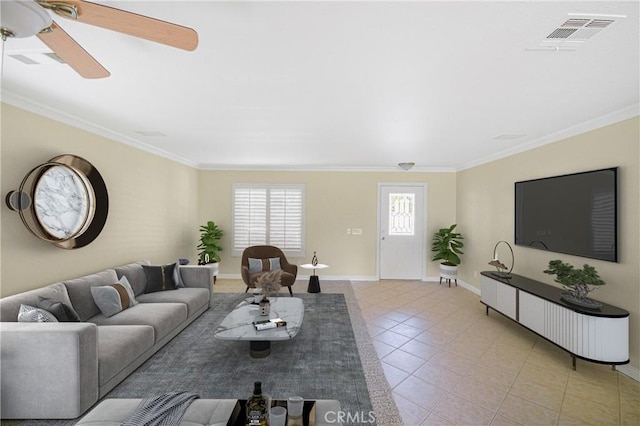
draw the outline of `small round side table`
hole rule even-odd
[[[309,264],[303,264],[299,267],[306,269],[312,269],[312,275],[310,276],[308,288],[307,293],[320,293],[321,291],[320,286],[319,279],[316,273],[316,269],[324,269],[330,267],[325,264],[319,264],[315,265]]]

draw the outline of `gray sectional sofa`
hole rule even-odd
[[[197,266],[176,266],[178,277],[184,287],[144,294],[145,287],[149,285],[142,265],[150,262],[144,261],[121,266],[0,299],[0,333],[1,415],[3,419],[72,419],[80,416],[194,320],[209,308],[212,295],[213,272],[212,268]],[[114,285],[122,276],[126,277],[139,303],[109,317],[103,315],[92,297],[91,287]],[[17,322],[20,305],[37,306],[40,296],[72,306],[79,318],[80,322],[47,322],[33,323]]]

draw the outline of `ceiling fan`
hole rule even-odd
[[[104,28],[189,51],[195,50],[198,43],[198,35],[193,29],[141,15],[82,0],[49,1],[45,0],[0,0],[1,18],[0,32],[3,42],[10,37],[23,38],[35,35],[65,62],[84,78],[105,78],[111,74],[54,21],[48,11],[65,18]]]

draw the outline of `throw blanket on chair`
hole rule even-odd
[[[121,423],[122,426],[178,426],[184,414],[193,400],[198,399],[199,395],[182,391],[178,392],[170,392],[143,400],[131,415],[131,416]]]

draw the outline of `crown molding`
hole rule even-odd
[[[467,163],[456,169],[456,171],[460,171],[475,167],[527,151],[571,137],[613,124],[629,119],[640,116],[640,104],[637,103],[621,109],[550,134],[518,145],[516,146],[476,160],[472,162]]]
[[[97,125],[88,121],[35,101],[7,90],[2,89],[2,102],[13,106],[71,126],[106,138],[111,140],[152,154],[164,158],[192,167],[197,168],[197,163],[177,156],[136,139]]]
[[[382,166],[378,167],[372,166],[321,166],[275,165],[271,166],[267,165],[220,165],[202,164],[197,167],[201,170],[214,171],[253,171],[284,172],[288,171],[311,172],[362,172],[385,173],[400,173],[404,174],[409,173],[456,173],[455,167],[415,167],[408,171],[401,170],[396,166]]]
[[[454,173],[498,160],[606,126],[635,117],[640,116],[640,104],[637,103],[624,108],[578,124],[570,127],[479,159],[466,163],[459,167],[423,167],[417,166],[408,171],[401,170],[396,166],[341,166],[255,165],[231,165],[198,163],[175,155],[134,138],[97,125],[88,121],[2,88],[2,102],[68,125],[106,138],[181,164],[201,170],[214,171],[259,171],[338,172],[407,173]]]
[[[386,172],[409,173],[421,172],[426,173],[455,173],[456,169],[452,167],[415,167],[408,172],[400,169],[396,166],[371,167],[351,166],[336,166],[258,165],[221,165],[199,163],[177,156],[131,137],[100,126],[78,117],[40,103],[11,91],[2,89],[2,102],[68,125],[132,147],[200,170],[219,171],[282,171],[327,172]]]

